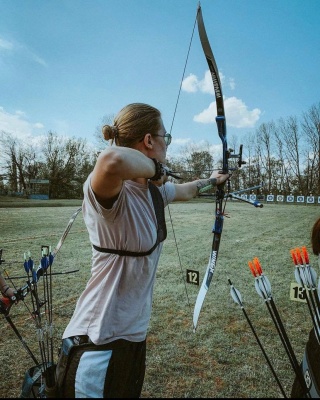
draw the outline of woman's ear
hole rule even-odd
[[[152,136],[150,133],[147,133],[144,138],[143,142],[147,149],[152,149],[153,145],[153,141]]]

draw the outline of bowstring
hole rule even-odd
[[[164,183],[164,192],[166,199],[167,206],[170,222],[174,240],[175,245],[179,262],[180,271],[182,276],[183,281],[189,309],[189,311],[192,318],[192,310],[189,295],[187,288],[186,281],[183,276],[183,268],[180,253],[178,246],[177,240],[174,228],[173,223],[171,212],[169,205],[166,189]]]
[[[183,81],[185,76],[185,73],[188,61],[194,34],[195,29],[197,21],[197,14],[195,20],[193,27],[192,34],[190,40],[186,58],[183,71],[179,89],[177,99],[175,106],[174,112],[170,128],[170,134],[171,134],[175,118],[177,110],[178,104],[180,97],[182,86]]]
[[[164,183],[164,194],[165,194],[168,211],[171,226],[175,245],[179,262],[180,269],[183,279],[186,296],[190,314],[192,319],[192,314],[193,316],[190,300],[188,291],[185,278],[184,277],[182,263],[180,253],[174,228],[173,223],[171,212],[168,201],[166,189]],[[179,101],[186,69],[190,53],[192,43],[195,29],[197,21],[197,13],[194,23],[190,40],[189,44],[186,58],[180,83],[179,89],[172,120],[169,132],[171,135],[176,114]]]

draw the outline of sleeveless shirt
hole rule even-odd
[[[63,338],[79,335],[88,335],[94,344],[105,344],[118,339],[125,339],[136,343],[145,339],[151,314],[153,291],[157,267],[163,243],[158,246],[150,255],[141,257],[120,256],[116,254],[102,253],[92,248],[92,259],[91,276],[78,300],[72,317],[63,334]],[[102,248],[109,248],[120,249],[137,252],[144,252],[150,250],[157,238],[157,222],[151,195],[146,185],[130,181],[125,181],[116,201],[110,209],[103,208],[96,199],[90,183],[91,173],[83,185],[84,197],[82,208],[84,221],[88,231],[90,242]],[[174,183],[168,182],[159,188],[163,198],[165,206],[174,200],[175,192]]]

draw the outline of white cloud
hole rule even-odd
[[[173,137],[172,144],[180,145],[184,145],[188,143],[188,141],[189,143],[191,139],[190,138],[186,138],[184,139],[180,138],[174,139]]]
[[[225,112],[227,120],[227,125],[238,128],[247,128],[254,127],[255,123],[259,120],[261,114],[261,110],[257,108],[250,110],[242,100],[233,96],[224,99]],[[198,91],[214,95],[214,88],[210,71],[208,69],[205,73],[204,78],[199,80],[197,76],[193,74],[191,74],[183,80],[182,89],[187,92],[193,93]],[[194,121],[202,123],[214,123],[216,115],[216,103],[212,102],[207,109],[204,110],[193,118]],[[223,73],[219,71],[220,80],[222,85],[228,84],[229,88],[233,91],[235,88],[235,79],[231,77],[227,79]]]
[[[45,60],[35,54],[29,50],[30,51],[28,51],[32,59],[37,63],[45,67],[47,67],[47,64]]]
[[[34,123],[29,122],[26,115],[23,111],[19,110],[14,113],[13,114],[5,111],[3,107],[0,107],[0,132],[6,132],[18,138],[25,139],[30,136],[34,133],[34,129],[40,129],[44,127],[42,123],[38,122]]]
[[[204,110],[200,113],[194,116],[193,120],[196,122],[198,122],[206,124],[215,122],[216,112],[216,103],[214,102],[212,102],[207,109]]]
[[[26,113],[25,112],[20,110],[16,110],[15,113],[17,115],[18,115],[22,117],[26,117]]]
[[[178,138],[173,140],[171,145],[168,147],[167,156],[169,158],[180,158],[184,155],[191,151],[204,151],[202,150],[208,151],[212,155],[215,162],[219,160],[221,156],[221,144],[217,144],[213,145],[208,143],[208,141],[204,140],[198,140],[194,143],[194,139],[190,138],[182,139],[183,138]]]
[[[182,90],[183,90],[190,93],[191,92],[196,92],[198,88],[198,79],[196,75],[192,74],[191,73],[188,77],[183,80],[182,85]]]
[[[257,108],[250,110],[242,100],[235,97],[231,97],[229,98],[225,98],[224,102],[226,119],[228,125],[233,127],[240,128],[247,128],[254,127],[255,123],[259,120],[261,114],[261,110]],[[211,123],[215,122],[216,112],[216,102],[211,102],[209,107],[194,117],[194,121],[202,123]]]
[[[47,64],[45,60],[38,55],[30,48],[26,45],[15,41],[9,41],[1,37],[0,38],[0,51],[3,50],[9,50],[15,53],[24,55],[24,56],[45,67],[47,66]]]
[[[70,134],[70,127],[69,123],[65,120],[61,120],[55,119],[53,122],[53,128],[50,130],[52,130],[59,133],[59,135],[66,135]]]
[[[199,79],[195,74],[191,74],[183,80],[182,85],[182,90],[190,93],[194,93],[198,91],[214,95],[214,90],[213,83],[210,71],[208,69],[205,74],[203,79]],[[228,78],[228,84],[232,91],[235,87],[235,83],[234,78]],[[225,83],[226,79],[225,75],[219,70],[219,75],[222,86]]]
[[[214,89],[211,74],[209,70],[207,70],[203,79],[199,81],[199,88],[201,92],[210,94],[214,94]]]
[[[228,83],[230,87],[231,90],[234,90],[235,88],[235,82],[234,78],[229,78]]]
[[[13,43],[6,40],[0,37],[0,50],[2,49],[7,50],[11,50],[13,47]]]
[[[255,124],[259,119],[262,111],[258,108],[254,108],[253,110],[249,110],[246,104],[242,100],[235,97],[231,97],[226,99],[224,103],[225,105],[225,112],[227,116],[227,123],[231,126],[238,128],[250,128],[255,126]]]

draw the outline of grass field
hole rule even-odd
[[[199,270],[201,282],[205,272],[212,243],[212,227],[214,219],[214,204],[209,201],[172,204],[167,215],[168,237],[164,245],[157,274],[147,346],[147,368],[142,397],[163,398],[203,397],[228,398],[268,398],[283,397],[238,305],[232,300],[227,280],[228,276],[241,294],[244,305],[286,392],[289,397],[294,374],[271,319],[262,300],[255,291],[253,278],[246,263],[254,257],[259,257],[265,274],[271,282],[273,296],[297,357],[301,361],[311,324],[306,304],[290,300],[289,295],[294,269],[290,254],[290,248],[307,246],[312,264],[318,274],[317,258],[311,254],[310,241],[310,231],[314,222],[320,215],[318,206],[266,204],[261,210],[244,203],[229,202],[223,232],[216,271],[202,309],[196,333],[192,332],[192,314],[199,287],[184,283],[186,269]],[[13,209],[13,200],[8,207],[0,198],[0,222],[1,230],[0,243],[6,263],[1,266],[12,276],[24,275],[23,254],[30,250],[34,259],[40,261],[40,245],[50,245],[54,248],[73,213],[81,203],[77,202],[50,207],[26,202]],[[83,289],[90,274],[91,249],[86,230],[80,213],[53,264],[54,271],[80,270],[75,273],[53,277],[55,342],[58,349],[63,331],[72,313],[78,296]],[[34,364],[2,315],[1,315],[0,336],[0,397],[19,397],[25,371]],[[30,347],[38,354],[34,324],[22,302],[11,309],[11,317]],[[16,279],[17,288],[25,283],[25,279]],[[178,263],[177,242],[182,268]],[[174,233],[170,221],[170,215],[173,223]]]

